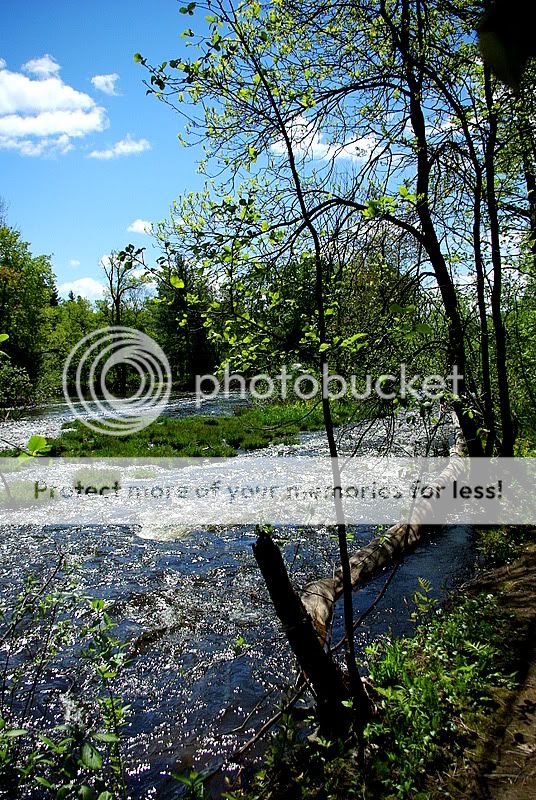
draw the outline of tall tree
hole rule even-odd
[[[4,348],[11,360],[13,365],[25,369],[34,385],[40,376],[45,340],[46,310],[54,296],[55,289],[54,280],[50,259],[46,256],[33,256],[27,243],[23,241],[19,232],[5,225],[0,225],[0,329],[9,336]]]
[[[110,324],[118,326],[125,324],[125,313],[129,305],[134,301],[135,297],[141,286],[141,278],[137,271],[135,262],[131,259],[123,256],[124,251],[120,252],[114,251],[101,259],[101,265],[104,272],[107,284],[107,293],[110,306]]]

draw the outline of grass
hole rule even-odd
[[[73,422],[58,438],[51,441],[50,456],[92,457],[213,457],[234,456],[240,451],[258,449],[273,444],[291,444],[297,442],[298,433],[323,429],[322,411],[319,404],[314,405],[306,402],[294,402],[285,404],[261,405],[239,410],[233,416],[192,416],[178,419],[162,417],[137,433],[127,436],[112,436],[91,431],[80,421]],[[355,416],[356,406],[346,402],[333,403],[333,415],[335,424],[342,424]]]
[[[530,538],[530,529],[526,526],[483,526],[476,529],[475,534],[476,547],[481,559],[486,567],[499,567],[511,562],[522,553],[524,543]]]

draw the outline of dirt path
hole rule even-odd
[[[519,647],[520,669],[522,684],[518,690],[507,698],[497,726],[496,737],[485,747],[474,795],[491,800],[536,800],[536,647],[535,643],[536,623],[536,543],[530,545],[517,561],[490,574],[476,584],[479,591],[502,592],[501,604],[515,615],[512,636],[516,637]]]

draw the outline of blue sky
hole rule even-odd
[[[185,54],[180,34],[187,25],[176,0],[93,0],[89,3],[78,0],[2,0],[2,25],[0,29],[0,195],[8,205],[8,223],[19,228],[34,254],[50,254],[61,291],[65,294],[72,283],[76,291],[95,299],[102,276],[100,257],[131,242],[153,248],[149,236],[126,230],[137,220],[152,222],[166,217],[170,203],[179,193],[201,187],[195,166],[196,151],[181,147],[176,137],[184,122],[168,107],[144,93],[145,70],[132,59],[139,50],[152,64]]]

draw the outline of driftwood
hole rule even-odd
[[[395,524],[386,531],[373,539],[371,543],[361,549],[350,558],[352,589],[369,580],[386,567],[395,563],[420,541],[426,526],[424,519],[429,524],[430,517],[433,513],[433,502],[421,495],[415,502],[408,521]],[[342,570],[339,568],[331,578],[325,578],[309,583],[301,594],[302,603],[313,622],[321,643],[325,643],[335,604],[343,592]],[[448,464],[438,477],[428,485],[432,490],[431,495],[458,478],[465,472],[465,441],[457,419],[453,416],[455,431],[455,442],[450,451],[450,456]]]

